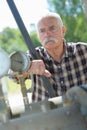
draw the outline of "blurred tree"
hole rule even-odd
[[[8,27],[4,29],[0,34],[0,47],[1,47],[9,53],[10,53],[17,50],[26,50],[27,47],[26,46],[24,43],[24,41],[20,32],[18,29],[12,29]]]
[[[32,31],[30,34],[30,36],[34,45],[34,47],[40,46],[40,44],[36,31]]]
[[[67,29],[65,37],[68,42],[71,41],[76,42],[80,41],[87,42],[87,24],[86,24],[87,22],[85,18],[86,18],[83,11],[82,6],[81,0],[60,0],[62,1],[58,0],[47,0],[48,4],[48,9],[53,12],[56,12],[60,14],[66,27],[67,27]],[[1,32],[0,33],[0,47],[1,47],[7,51],[8,53],[12,53],[14,51],[21,50],[26,51],[28,49],[22,36],[20,31],[18,30],[20,29],[13,29],[8,27],[6,28]],[[40,45],[40,43],[37,36],[36,32],[37,31],[33,29],[33,31],[31,31],[30,36],[33,43],[35,47],[36,47]],[[32,27],[34,28],[34,26],[32,23]]]
[[[66,27],[67,27],[67,31],[65,37],[67,40],[68,41],[78,42],[79,41],[87,42],[87,24],[86,26],[87,21],[86,21],[82,6],[81,0],[60,0],[62,1],[58,0],[47,0],[48,4],[48,9],[53,12],[56,12],[60,14]]]
[[[0,47],[2,48],[9,53],[13,53],[11,52],[19,50],[26,51],[28,49],[26,44],[22,36],[20,31],[18,30],[20,29],[13,29],[8,27],[6,28],[1,32],[0,33]],[[39,45],[41,43],[39,43],[37,35],[35,31],[31,32],[30,36],[33,43],[35,47]]]

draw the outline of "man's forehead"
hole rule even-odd
[[[55,21],[59,20],[55,17],[51,16],[46,16],[48,17],[43,17],[42,20],[41,18],[39,22],[46,21],[51,21],[49,20]]]
[[[57,19],[51,18],[47,18],[49,17],[45,18],[44,18],[39,21],[38,26],[49,26],[54,25],[58,22]]]

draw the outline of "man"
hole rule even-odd
[[[60,16],[58,14],[54,13],[49,13],[45,15],[38,21],[37,26],[38,36],[42,45],[41,47],[37,47],[36,50],[39,55],[41,59],[39,60],[34,60],[32,59],[30,68],[28,69],[27,73],[28,75],[32,74],[33,90],[32,95],[32,99],[35,103],[36,102],[49,98],[49,94],[47,90],[46,90],[42,79],[40,75],[42,75],[46,76],[49,80],[54,90],[56,96],[59,96],[65,94],[66,91],[72,87],[79,85],[86,84],[87,82],[87,44],[79,42],[80,43],[67,43],[65,39],[64,38],[66,31],[66,27],[64,26]],[[27,55],[30,55],[28,52]]]

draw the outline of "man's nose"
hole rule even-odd
[[[51,34],[51,32],[49,30],[45,32],[46,37],[47,36],[50,36]]]

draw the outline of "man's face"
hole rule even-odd
[[[61,25],[59,24],[57,19],[52,17],[46,17],[48,18],[44,18],[39,22],[38,26],[38,30],[40,41],[43,46],[48,49],[58,46],[59,46],[59,43],[60,45],[62,38],[63,40],[64,34],[63,27],[59,26]]]

